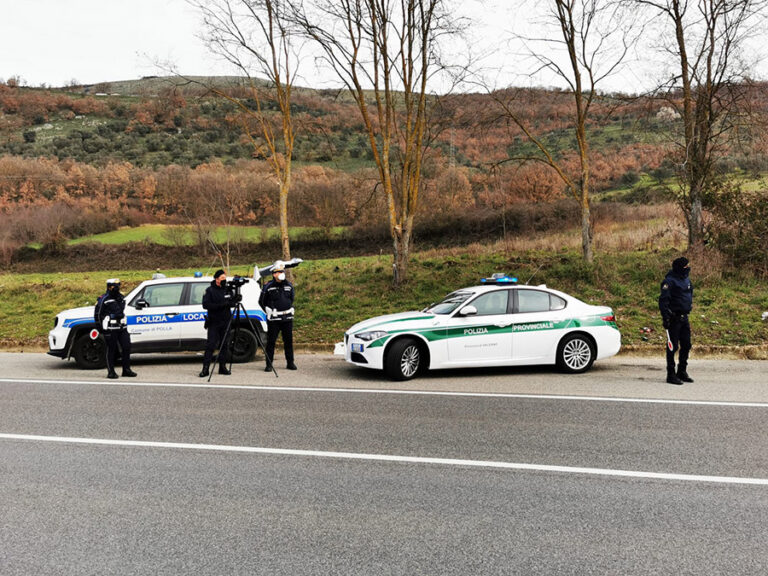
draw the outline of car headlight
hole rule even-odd
[[[378,339],[387,336],[389,332],[383,331],[367,331],[369,332],[364,332],[356,334],[355,337],[364,341],[370,341]]]

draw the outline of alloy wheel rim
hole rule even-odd
[[[400,365],[403,376],[410,377],[414,375],[418,369],[420,354],[418,348],[412,344],[405,349],[401,357]]]
[[[588,343],[584,340],[580,339],[575,339],[568,342],[565,347],[563,353],[563,357],[566,364],[570,368],[576,370],[582,369],[587,365],[591,358],[591,350]]]

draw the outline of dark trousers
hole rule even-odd
[[[691,347],[691,333],[690,324],[687,316],[681,316],[673,319],[668,330],[668,340],[666,354],[667,370],[668,374],[675,374],[675,353],[679,351],[678,365],[677,372],[686,372],[689,354]]]
[[[209,325],[207,332],[207,340],[203,362],[204,367],[209,367],[215,350],[219,348],[218,364],[223,367],[228,361],[228,346],[222,344],[228,324],[216,324],[214,325]]]
[[[107,346],[107,363],[108,373],[114,372],[115,364],[119,348],[121,351],[121,357],[122,367],[124,371],[130,370],[130,359],[131,345],[130,336],[127,330],[121,329],[122,330],[106,331],[104,333]]]
[[[268,321],[268,329],[266,351],[267,361],[267,365],[271,365],[274,357],[274,352],[278,334],[282,333],[282,337],[285,355],[286,360],[288,364],[293,363],[294,359],[292,330],[293,320],[283,320],[281,321]]]

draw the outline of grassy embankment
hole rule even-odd
[[[156,224],[147,224],[136,227],[124,227],[113,231],[76,238],[68,240],[67,244],[71,246],[90,242],[113,245],[118,245],[130,242],[141,242],[163,246],[179,245],[184,246],[193,246],[196,242],[195,232],[192,226]],[[236,242],[263,242],[279,239],[279,228],[273,227],[243,226],[229,227],[216,227],[214,234],[214,240],[221,245],[225,244],[228,240]],[[290,231],[291,241],[326,234],[332,238],[343,233],[344,227],[336,227],[326,231],[320,228],[306,227],[292,227]],[[31,243],[30,247],[38,249],[42,246],[38,243]]]
[[[478,279],[498,270],[517,275],[523,283],[533,276],[531,284],[545,283],[592,303],[612,306],[617,315],[625,349],[659,352],[665,341],[656,304],[660,281],[678,251],[637,248],[650,245],[663,233],[664,223],[648,224],[642,233],[628,225],[616,225],[596,233],[597,259],[592,269],[583,265],[578,248],[578,236],[571,231],[530,240],[518,239],[489,246],[478,245],[418,253],[412,257],[409,284],[397,291],[391,287],[391,255],[307,261],[294,272],[297,291],[296,339],[299,346],[313,346],[329,350],[351,324],[373,315],[422,308],[455,289],[477,283]],[[768,321],[761,321],[761,313],[768,309],[768,286],[746,274],[727,272],[709,256],[702,256],[692,261],[692,277],[696,287],[694,311],[691,317],[697,353],[726,351],[750,358],[768,358]],[[66,273],[0,275],[0,346],[9,349],[44,349],[55,314],[63,309],[91,304],[103,289],[105,278],[119,275],[126,290],[152,275],[150,271],[107,270],[85,273],[74,271]],[[168,275],[190,275],[193,270],[163,270]],[[250,270],[245,265],[232,268],[231,273],[247,274]],[[644,334],[643,327],[654,329]]]

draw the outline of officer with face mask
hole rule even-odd
[[[295,294],[293,286],[286,278],[285,271],[285,265],[281,260],[274,264],[272,269],[273,279],[263,287],[259,301],[260,305],[267,315],[268,336],[266,348],[267,364],[264,371],[271,371],[275,347],[278,335],[282,333],[283,344],[288,370],[297,370],[294,360],[292,331],[294,312],[293,304]]]
[[[108,371],[107,378],[117,380],[118,376],[114,369],[119,347],[121,352],[122,370],[122,377],[136,377],[137,373],[131,370],[130,363],[131,342],[127,327],[127,323],[124,312],[126,304],[124,297],[120,292],[120,279],[114,278],[106,281],[107,291],[98,298],[94,313],[94,319],[100,332],[104,335],[107,345],[107,365]]]
[[[693,379],[687,374],[687,367],[689,352],[691,348],[691,331],[688,316],[692,308],[693,300],[693,286],[689,278],[690,267],[688,259],[684,257],[673,260],[672,267],[661,284],[661,291],[659,299],[659,307],[667,337],[666,363],[667,367],[667,383],[680,385],[686,382],[692,383]],[[677,370],[675,370],[675,354],[679,350]]]
[[[207,340],[204,354],[202,370],[199,374],[199,378],[209,376],[209,369],[215,349],[219,349],[218,361],[219,365],[219,374],[230,375],[230,371],[226,366],[228,358],[228,347],[224,339],[227,327],[232,316],[231,309],[236,303],[226,289],[226,270],[220,269],[214,273],[214,279],[206,290],[202,300],[202,306],[208,312],[206,321],[207,333]]]

